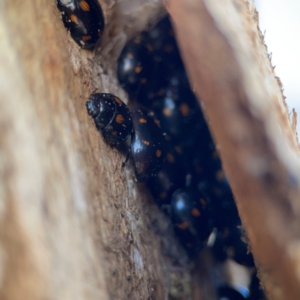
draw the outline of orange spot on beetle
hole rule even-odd
[[[188,222],[185,221],[179,224],[176,224],[177,227],[183,230],[187,229],[189,225],[188,226]]]
[[[157,125],[157,127],[161,128],[160,122],[156,119],[153,119],[155,124]]]
[[[72,14],[70,15],[70,19],[73,23],[77,23],[78,19],[76,15]]]
[[[169,152],[166,156],[167,161],[170,163],[174,163],[175,159],[173,155],[170,153]]]
[[[168,108],[164,108],[163,111],[163,115],[166,117],[170,117],[172,115],[172,111]]]
[[[143,68],[140,66],[136,66],[134,70],[135,70],[135,73],[139,74],[142,70]]]
[[[79,5],[82,10],[86,12],[90,11],[90,7],[88,3],[85,1],[80,1]]]
[[[130,52],[129,54],[128,52],[126,56],[130,59],[133,59],[134,57],[132,53]]]
[[[195,217],[200,217],[201,213],[200,212],[197,208],[193,208],[191,213],[193,213],[191,214]]]
[[[190,110],[188,105],[186,103],[182,103],[179,108],[181,112],[181,114],[185,117],[187,117],[189,113]]]
[[[122,124],[124,122],[124,118],[123,115],[119,114],[118,114],[115,119],[116,119],[116,121],[118,124]]]
[[[147,123],[147,120],[145,118],[141,118],[140,117],[139,122],[143,124]]]
[[[91,38],[91,36],[87,35],[86,36],[82,36],[82,40],[85,42],[90,40]]]

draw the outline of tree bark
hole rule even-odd
[[[183,1],[167,0],[166,4],[176,27],[176,33],[190,78],[191,83],[203,105],[209,124],[219,148],[226,173],[230,180],[239,210],[263,285],[270,299],[300,299],[300,250],[299,246],[300,230],[300,198],[299,149],[296,135],[294,131],[296,118],[291,123],[279,80],[275,75],[258,23],[258,16],[252,0],[227,0],[223,1],[211,0],[187,0]]]
[[[116,94],[126,101],[126,96],[117,83],[115,72],[115,61],[127,38],[154,22],[165,13],[162,3],[155,1],[101,1],[107,23],[103,38],[96,51],[84,51],[78,47],[64,29],[55,1],[40,0],[34,1],[13,1],[7,0],[0,3],[0,100],[1,104],[0,121],[0,172],[1,176],[0,191],[0,300],[22,299],[165,299],[169,293],[173,275],[190,280],[188,260],[172,235],[171,225],[152,203],[143,185],[136,183],[130,163],[124,168],[120,167],[126,157],[105,143],[86,112],[85,103],[88,97],[95,89]]]

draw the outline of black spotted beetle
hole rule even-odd
[[[87,112],[94,120],[96,127],[101,133],[108,144],[115,146],[125,142],[131,134],[131,151],[134,163],[135,174],[138,181],[144,181],[156,175],[162,169],[164,158],[164,144],[163,135],[159,126],[159,122],[154,118],[145,110],[140,108],[136,109],[131,113],[126,105],[117,97],[111,94],[105,93],[97,93],[93,92],[86,103]]]
[[[152,73],[153,65],[153,59],[151,55],[152,48],[146,46],[143,42],[143,36],[142,35],[135,38],[128,42],[122,51],[118,61],[118,70],[117,72],[119,81],[124,89],[129,93],[133,94],[138,91],[141,85],[145,84]]]
[[[137,108],[132,111],[132,115],[133,127],[134,129],[131,144],[131,150],[134,164],[135,174],[138,181],[144,181],[156,175],[161,169],[163,165],[164,157],[164,141],[162,132],[160,126],[159,122],[149,114],[146,110],[141,108]]]
[[[167,133],[174,141],[178,142],[182,142],[188,139],[193,133],[196,128],[197,122],[201,119],[205,120],[202,117],[201,111],[197,101],[192,91],[189,89],[175,86],[166,88],[165,92],[162,96],[154,98],[152,106],[155,113],[157,117],[161,124],[163,131]]]
[[[57,0],[57,6],[60,11],[62,15],[62,19],[65,27],[70,33],[75,42],[82,48],[87,49],[93,48],[101,37],[104,29],[105,24],[102,10],[97,0]]]
[[[132,119],[131,114],[127,106],[117,97],[111,94],[105,93],[97,93],[93,92],[86,103],[86,107],[89,115],[94,119],[95,124],[97,128],[102,134],[105,140],[111,145],[117,145],[124,142],[132,133]]]
[[[182,157],[173,149],[169,149],[165,156],[166,158],[162,169],[158,172],[157,176],[151,178],[147,183],[147,185],[154,198],[154,199],[160,208],[165,208],[163,207],[170,204],[170,203],[173,192],[179,188],[184,187],[186,182],[186,171],[184,166],[182,162]]]
[[[171,217],[175,233],[191,258],[196,258],[205,245],[213,254],[218,263],[224,262],[229,258],[242,265],[253,268],[254,262],[246,244],[241,240],[243,233],[240,228],[241,222],[231,189],[230,184],[222,168],[222,163],[202,110],[191,88],[187,72],[186,72],[169,18],[165,18],[150,31],[141,33],[126,44],[118,60],[117,75],[120,83],[131,99],[144,108],[137,108],[132,113],[132,123],[131,149],[136,177],[138,181],[145,181],[157,204],[165,213]],[[218,299],[246,299],[247,293],[233,286],[217,286],[216,292]],[[255,290],[251,299],[257,299]],[[149,112],[154,113],[155,119]]]
[[[202,248],[205,241],[212,232],[214,224],[210,213],[208,200],[200,193],[193,189],[189,188],[183,188],[174,192],[170,205],[171,209],[171,218],[174,225],[174,229],[184,247],[190,255],[196,255]]]

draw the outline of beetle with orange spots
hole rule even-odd
[[[111,94],[105,93],[97,93],[93,92],[86,103],[87,113],[93,118],[97,129],[100,131],[106,142],[113,146],[116,146],[123,143],[131,136],[131,150],[136,177],[138,181],[144,181],[152,177],[157,175],[158,171],[162,168],[164,160],[164,141],[161,129],[158,125],[159,123],[146,111],[142,109],[136,109],[131,113],[127,106],[117,97]]]
[[[171,198],[173,193],[179,186],[184,187],[185,183],[185,176],[184,169],[180,168],[183,166],[175,164],[173,165],[166,162],[162,170],[158,172],[157,176],[150,178],[147,184],[154,199],[157,204],[163,211],[166,207],[165,206],[170,204]]]
[[[127,106],[117,97],[111,94],[105,93],[92,93],[87,102],[86,105],[88,113],[94,120],[95,124],[97,128],[101,133],[105,140],[111,145],[117,145],[126,141],[132,133],[132,119],[131,114]]]
[[[208,207],[200,202],[198,198],[204,198],[204,196],[200,194],[195,190],[191,188],[182,188],[173,193],[171,202],[170,204],[172,221],[174,225],[174,229],[184,247],[185,247],[188,253],[195,256],[201,249],[211,233],[213,229],[214,223],[211,213]]]
[[[180,142],[183,143],[184,141],[194,137],[194,132],[199,123],[200,127],[205,122],[199,105],[192,91],[188,88],[183,87],[172,81],[171,81],[163,91],[162,95],[157,96],[152,100],[151,107],[154,111],[159,121],[164,132],[176,143]]]
[[[152,67],[152,72],[147,72],[147,80],[142,83],[139,89],[138,96],[138,101],[147,107],[147,102],[151,102],[154,97],[159,96],[162,90],[164,90],[174,73],[179,74],[180,80],[185,86],[188,85],[188,81],[180,55],[179,49],[177,45],[171,23],[168,17],[166,17],[159,22],[155,27],[146,34],[144,34],[144,44],[152,55],[153,66]]]
[[[163,165],[165,153],[165,149],[163,136],[162,131],[154,117],[149,114],[147,110],[141,108],[137,108],[132,111],[133,128],[133,132],[131,144],[131,150],[133,159],[135,174],[138,181],[145,181],[157,175],[157,174],[161,169]]]
[[[102,10],[97,0],[57,0],[57,6],[61,13],[63,22],[65,27],[70,33],[75,42],[83,49],[92,49],[96,44],[101,37],[105,26],[105,24]]]
[[[185,186],[186,178],[186,170],[183,164],[182,157],[173,149],[168,149],[168,150],[165,156],[165,161],[162,169],[158,172],[157,176],[150,178],[147,184],[152,195],[155,201],[159,207],[163,210],[167,208],[166,206],[170,204],[171,198],[174,191]]]
[[[145,84],[152,73],[153,65],[153,59],[151,53],[151,48],[148,47],[143,43],[144,35],[136,37],[128,42],[122,51],[118,61],[118,70],[117,72],[119,81],[121,85],[130,95],[134,95],[139,89],[141,85]]]

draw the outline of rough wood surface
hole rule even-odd
[[[280,82],[276,77],[268,56],[267,49],[258,26],[258,16],[252,0],[187,0],[183,1],[167,0],[165,5],[173,18],[183,57],[189,72],[191,82],[198,96],[202,101],[206,115],[220,150],[226,172],[232,185],[238,207],[261,278],[270,300],[287,299],[300,299],[300,180],[299,149],[295,132],[295,117],[292,125],[282,92]]]
[[[172,236],[172,231],[166,219],[152,203],[146,190],[134,181],[130,164],[122,169],[123,154],[105,144],[86,112],[85,105],[86,99],[95,88],[116,94],[126,101],[126,96],[117,84],[115,73],[115,60],[127,38],[159,18],[165,11],[161,2],[148,0],[123,1],[101,0],[107,25],[103,39],[95,52],[81,50],[66,32],[61,21],[55,0],[13,1],[7,0],[0,3],[0,172],[0,299],[6,300],[23,299],[166,299],[172,295],[180,299],[189,299],[190,291],[177,289],[183,279],[190,283],[189,266],[185,255]]]

